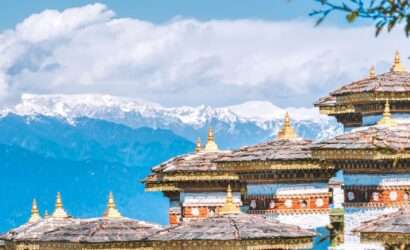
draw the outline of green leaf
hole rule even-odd
[[[346,17],[347,21],[350,23],[354,22],[358,16],[359,13],[357,11],[353,11],[349,13]]]

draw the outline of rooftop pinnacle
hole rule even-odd
[[[372,66],[369,71],[369,75],[368,78],[371,78],[369,79],[374,78],[375,78],[377,74],[375,68],[375,66]]]
[[[402,72],[406,71],[402,64],[401,63],[400,55],[399,51],[396,51],[394,59],[394,62],[392,66],[391,67],[391,72]]]
[[[393,126],[397,124],[397,123],[391,116],[390,109],[390,105],[388,100],[386,100],[384,111],[383,113],[383,117],[378,121],[377,125],[386,126]]]
[[[55,209],[52,215],[53,218],[67,218],[69,217],[65,210],[64,210],[60,192],[57,192],[56,201]]]
[[[205,152],[215,152],[219,151],[218,145],[215,142],[213,129],[211,128],[209,128],[208,131],[208,140],[206,145],[205,146]]]
[[[197,153],[201,151],[202,149],[201,145],[201,141],[199,137],[196,139],[195,153],[196,152]]]
[[[104,218],[113,219],[121,219],[122,217],[121,213],[120,213],[116,207],[115,201],[113,195],[110,191],[108,201],[107,208],[103,216]]]
[[[240,208],[235,205],[233,199],[232,190],[230,185],[229,183],[227,190],[227,192],[224,205],[223,206],[220,210],[220,214],[222,215],[227,214],[236,214],[240,213]]]
[[[41,220],[41,216],[40,216],[36,201],[37,200],[33,199],[31,212],[31,216],[28,222],[30,223],[34,223],[39,221]]]
[[[289,114],[287,111],[286,113],[283,126],[279,132],[278,131],[277,138],[279,140],[289,140],[296,139],[298,138],[296,133],[291,125],[290,120]]]

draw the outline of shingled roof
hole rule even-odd
[[[311,152],[310,147],[312,142],[308,140],[299,139],[294,140],[273,140],[263,143],[244,147],[238,150],[233,150],[230,154],[222,155],[215,161],[220,162],[231,162],[254,161],[270,161],[293,160],[302,160],[311,159]]]
[[[229,151],[219,151],[217,152],[205,152],[193,153],[175,157],[159,165],[152,168],[153,173],[168,173],[182,171],[217,171],[217,166],[215,160],[229,153]]]
[[[46,233],[41,238],[41,240],[47,242],[53,241],[83,243],[96,243],[119,242],[127,242],[140,241],[145,239],[162,228],[158,225],[126,218],[116,219],[97,218],[93,219],[83,220],[79,223],[61,227]]]
[[[60,218],[55,218],[51,217],[49,218],[43,219],[37,222],[27,223],[17,228],[11,230],[5,234],[0,237],[2,240],[13,241],[23,241],[34,242],[39,241],[42,236],[46,233],[60,227],[75,224],[79,222],[77,219],[67,218],[64,219]]]
[[[367,78],[357,81],[355,81],[336,90],[330,94],[336,96],[338,95],[342,95],[363,92],[390,92],[388,93],[397,92],[410,92],[410,73],[406,71],[394,72],[388,72],[372,77]]]
[[[391,233],[406,234],[410,234],[410,209],[402,209],[394,213],[388,214],[383,215],[371,220],[362,223],[358,228],[354,229],[355,232],[366,233]]]
[[[329,96],[322,97],[317,101],[313,104],[316,106],[322,106],[331,107],[336,105],[336,96],[329,95]]]
[[[410,149],[410,124],[401,124],[394,126],[374,126],[363,129],[359,129],[353,132],[348,133],[326,140],[313,144],[312,148],[315,150],[326,149],[332,149],[336,150],[349,149],[355,150],[364,149],[388,149],[396,152],[401,150]]]
[[[169,241],[202,240],[253,240],[258,239],[301,238],[314,237],[315,233],[309,230],[303,229],[297,226],[289,225],[267,219],[259,215],[237,214],[232,214],[215,217],[211,217],[206,219],[186,221],[180,224],[160,231],[149,238],[150,240],[157,241]]]

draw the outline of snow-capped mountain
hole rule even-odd
[[[134,128],[145,127],[169,129],[175,133],[191,140],[199,136],[205,139],[206,135],[206,129],[210,126],[214,127],[218,139],[221,146],[227,148],[238,147],[243,145],[257,143],[275,135],[282,124],[285,112],[289,112],[299,135],[311,139],[321,139],[341,132],[341,128],[334,119],[321,115],[315,108],[289,108],[283,109],[265,101],[257,101],[247,102],[239,105],[216,108],[202,105],[195,107],[164,107],[158,104],[141,100],[105,95],[40,95],[24,94],[20,103],[8,111],[20,115],[29,116],[38,115],[60,117],[72,122],[79,117],[85,117],[104,120],[121,124]]]

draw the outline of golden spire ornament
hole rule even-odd
[[[283,126],[279,132],[278,131],[277,138],[279,140],[290,140],[297,139],[298,137],[295,131],[291,125],[289,114],[290,113],[286,112]]]
[[[61,194],[60,192],[57,192],[56,201],[55,209],[52,215],[53,218],[67,218],[69,217],[65,210],[64,210],[62,201]]]
[[[31,213],[31,217],[30,217],[28,222],[30,223],[34,223],[40,221],[41,219],[37,205],[37,203],[35,199],[33,199]]]
[[[195,152],[198,153],[202,151],[201,145],[201,141],[199,137],[196,139],[196,141]]]
[[[229,214],[236,214],[240,213],[240,208],[235,205],[233,199],[232,190],[230,184],[228,184],[227,192],[224,205],[223,206],[220,210],[220,214],[222,215]]]
[[[44,218],[47,219],[49,218],[49,214],[47,209],[46,209],[44,214]]]
[[[378,121],[377,125],[386,126],[393,126],[397,124],[397,123],[391,116],[390,109],[390,105],[388,100],[386,100],[384,111],[383,113],[383,117]]]
[[[215,152],[219,151],[218,145],[215,142],[214,133],[212,128],[209,128],[208,131],[208,140],[206,145],[205,146],[204,151],[207,152]]]
[[[369,74],[368,78],[373,79],[371,78],[376,78],[377,74],[375,68],[375,66],[371,66],[370,71],[369,69]]]
[[[103,216],[104,218],[113,219],[121,219],[122,217],[121,213],[117,210],[114,198],[112,192],[110,192],[109,195],[107,208]]]
[[[394,62],[391,68],[391,72],[402,72],[406,71],[402,64],[401,65],[401,60],[399,51],[396,51],[394,59]]]

